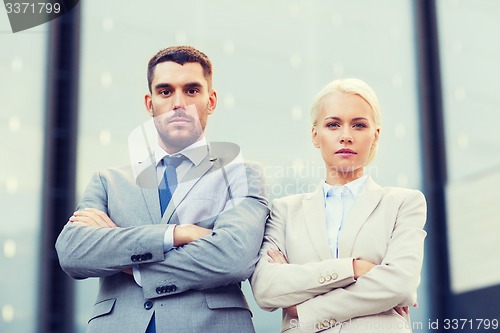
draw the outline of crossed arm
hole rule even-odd
[[[118,227],[106,213],[95,208],[84,208],[83,210],[74,212],[68,220],[76,225],[91,227],[95,227],[114,228]],[[176,225],[174,232],[174,246],[177,247],[182,246],[203,237],[211,234],[213,230],[201,227],[196,225],[187,224],[185,225]],[[129,272],[128,268],[125,272]]]
[[[354,279],[356,280],[367,273],[376,266],[376,265],[368,261],[360,259],[354,259],[352,262],[354,275]],[[286,258],[281,251],[274,249],[270,249],[267,253],[269,257],[269,262],[276,264],[289,264]],[[297,305],[293,305],[285,308],[283,310],[293,317],[298,317]],[[396,312],[402,316],[409,313],[409,309],[408,306],[397,306],[393,308]],[[413,305],[416,306],[416,304]]]
[[[106,213],[95,208],[86,208],[80,211],[75,211],[68,221],[76,225],[88,227],[117,228],[117,226]],[[195,225],[187,224],[185,225],[176,225],[173,234],[174,239],[173,242],[174,247],[179,247],[185,245],[205,236],[211,235],[214,230]],[[132,276],[132,268],[126,268],[121,271]]]
[[[146,298],[164,297],[156,292],[159,285],[172,284],[177,286],[168,296],[193,289],[209,289],[242,281],[249,277],[257,260],[268,209],[264,193],[264,184],[260,170],[253,168],[246,168],[246,177],[229,177],[235,198],[226,203],[226,209],[215,217],[211,229],[193,225],[179,225],[174,230],[174,245],[178,247],[166,253],[163,252],[163,238],[167,225],[163,224],[147,224],[129,227],[120,227],[119,222],[109,217],[108,197],[110,190],[108,185],[109,177],[97,174],[90,183],[78,212],[74,214],[59,236],[56,246],[62,268],[73,278],[101,277],[116,274],[130,273],[130,267],[140,264],[143,292]],[[132,210],[115,198],[113,210],[115,215],[118,208]],[[243,194],[236,190],[242,181],[249,182],[248,190]],[[141,262],[132,262],[131,257],[138,253],[147,254]],[[133,214],[126,215],[122,213],[119,219],[136,218]]]
[[[415,304],[415,292],[420,280],[419,276],[422,262],[425,214],[425,199],[419,191],[409,191],[400,205],[391,238],[388,243],[384,259],[378,264],[350,258],[331,259],[318,262],[294,263],[287,263],[286,252],[290,244],[286,244],[286,231],[287,210],[285,206],[280,204],[274,206],[267,226],[260,260],[252,279],[252,286],[257,303],[264,309],[271,310],[282,308],[291,316],[298,317],[301,322],[315,322],[330,318],[340,322],[356,317],[380,313],[393,308],[402,315],[408,311],[407,307]],[[317,283],[318,277],[325,272],[335,272],[336,278],[322,284]]]

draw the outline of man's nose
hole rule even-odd
[[[184,97],[182,93],[183,92],[176,92],[173,100],[174,102],[173,106],[173,110],[175,110],[181,108],[185,108],[186,106]]]

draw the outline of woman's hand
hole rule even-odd
[[[288,262],[286,258],[282,252],[276,249],[269,249],[267,253],[269,257],[269,260],[267,260],[271,263],[284,264],[288,264]]]
[[[408,306],[405,306],[401,307],[395,307],[394,310],[400,315],[404,317],[409,314],[409,308]],[[418,307],[418,303],[413,304],[414,309],[415,308]]]
[[[353,262],[353,266],[354,278],[356,280],[361,276],[369,272],[372,268],[376,266],[376,265],[368,261],[359,259],[355,259]]]
[[[294,306],[293,306],[286,308],[283,309],[288,315],[294,317],[298,317],[297,308],[295,304]]]

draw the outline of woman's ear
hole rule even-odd
[[[374,135],[375,135],[375,137],[374,141],[372,145],[372,147],[375,147],[378,143],[379,138],[381,129],[380,127],[378,128],[377,128]]]
[[[318,139],[318,135],[315,124],[314,126],[313,124],[312,129],[312,140],[314,147],[319,148],[320,148],[319,142]]]

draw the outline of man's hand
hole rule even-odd
[[[72,216],[69,218],[69,222],[73,222],[73,223],[86,226],[97,227],[103,227],[114,228],[118,226],[111,220],[107,214],[97,209],[93,208],[86,208],[83,210],[74,212]]]
[[[177,247],[187,244],[193,241],[206,236],[212,234],[213,230],[201,227],[194,225],[187,224],[183,225],[177,225],[174,230],[174,246]]]

